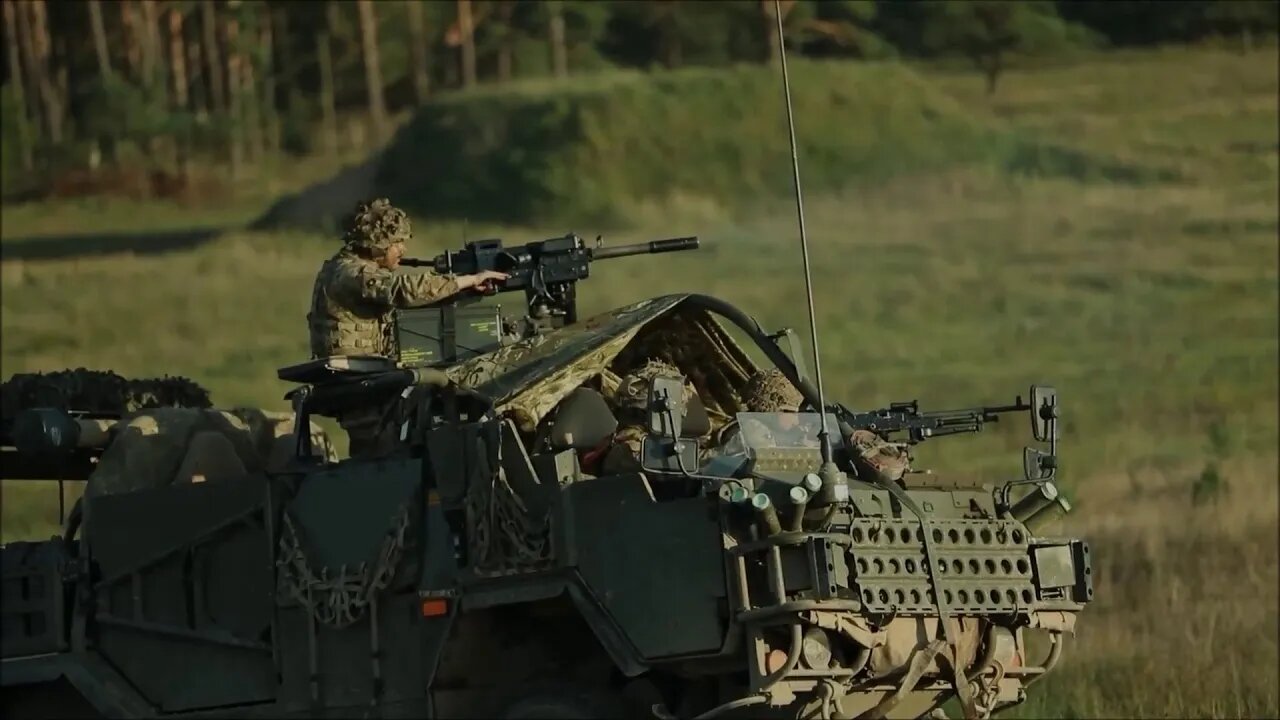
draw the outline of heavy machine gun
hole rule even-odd
[[[510,277],[482,292],[463,293],[426,308],[396,310],[397,362],[403,367],[448,365],[490,351],[507,341],[519,339],[577,322],[576,283],[589,277],[591,263],[600,260],[639,255],[693,250],[699,247],[698,237],[681,237],[605,248],[598,237],[595,246],[589,246],[580,236],[572,234],[504,249],[501,239],[490,239],[468,242],[462,250],[444,252],[432,259],[403,258],[400,263],[407,267],[426,267],[441,273],[470,274],[488,270],[506,273]],[[498,308],[477,305],[484,297],[520,291],[525,295],[525,315],[518,321],[502,317]]]

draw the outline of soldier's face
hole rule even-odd
[[[397,242],[388,247],[385,253],[379,260],[379,264],[389,269],[394,269],[398,267],[405,251],[405,245],[401,242]]]

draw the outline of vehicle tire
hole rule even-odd
[[[584,720],[621,719],[627,717],[626,707],[620,696],[615,692],[571,686],[556,685],[531,688],[516,692],[497,715],[503,720]]]

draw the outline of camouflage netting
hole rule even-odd
[[[381,198],[365,203],[361,203],[344,222],[344,242],[351,246],[378,251],[383,250],[398,242],[406,242],[412,237],[409,219],[405,213],[391,205],[387,199]]]
[[[648,408],[650,384],[655,377],[670,377],[683,375],[679,369],[669,363],[659,360],[650,359],[643,365],[622,378],[613,394],[614,402],[618,407],[644,411]],[[687,404],[695,391],[687,381],[683,387],[682,401]]]
[[[677,368],[698,394],[714,426],[727,422],[742,406],[741,391],[758,368],[707,310],[683,305],[686,295],[671,295],[646,300],[614,310],[536,338],[528,339],[448,368],[446,372],[453,381],[478,390],[496,399],[498,410],[514,420],[521,432],[532,432],[539,421],[573,389],[598,376],[602,387],[609,396],[620,385],[621,379],[650,360],[659,360]]]
[[[129,379],[112,372],[80,368],[46,373],[27,373],[15,375],[0,385],[0,417],[7,421],[24,408],[48,407],[66,410],[120,415],[146,408],[169,407],[208,408],[212,406],[209,391],[188,378],[178,376],[148,379]]]

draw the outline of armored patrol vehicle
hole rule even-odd
[[[59,538],[4,546],[0,683],[4,717],[94,715],[129,717],[827,718],[936,716],[945,709],[975,719],[1015,706],[1056,666],[1078,615],[1093,597],[1089,548],[1083,539],[1046,535],[1044,520],[1067,507],[1055,486],[1059,408],[1053,388],[1035,385],[1009,405],[923,412],[914,400],[864,412],[824,400],[815,329],[813,379],[749,315],[719,299],[690,293],[652,298],[579,322],[575,290],[596,259],[695,248],[693,237],[620,248],[592,247],[572,235],[510,248],[485,240],[430,262],[443,271],[501,270],[510,276],[501,291],[524,291],[525,315],[513,322],[480,301],[398,312],[396,358],[325,357],[279,371],[292,384],[294,441],[287,465],[213,480],[86,491]],[[1021,478],[963,488],[878,460],[943,436],[970,433],[1020,412],[1040,447],[1024,447]],[[119,439],[95,437],[83,408],[32,406],[1,428],[6,476],[94,478],[93,458]],[[635,471],[604,472],[600,454],[614,446],[620,419],[609,401],[621,378],[656,359],[674,370],[649,379]],[[382,433],[358,455],[338,462],[316,448],[310,418],[373,415]],[[774,368],[805,398],[799,413],[750,413],[742,398],[750,379]],[[792,121],[792,155],[811,329],[815,325]],[[785,43],[779,43],[783,84],[787,83]]]
[[[296,413],[289,466],[236,477],[85,494],[59,538],[4,546],[1,653],[4,716],[188,717],[922,717],[953,700],[957,713],[978,718],[1023,701],[1027,689],[1055,667],[1077,615],[1093,596],[1088,545],[1079,538],[1044,536],[1039,522],[1064,506],[1054,487],[1058,407],[1054,390],[1038,385],[1011,405],[928,413],[909,402],[866,413],[820,401],[813,385],[776,339],[741,310],[713,297],[686,293],[652,298],[578,321],[573,287],[601,257],[697,247],[695,238],[604,250],[570,236],[509,249],[489,240],[434,260],[440,266],[506,269],[526,300],[526,316],[514,324],[480,301],[397,312],[397,358],[325,358],[282,369]],[[998,485],[955,487],[920,472],[889,480],[867,470],[850,439],[859,429],[907,445],[974,431],[1016,412],[1042,446],[1025,450],[1023,476]],[[6,477],[90,478],[100,448],[80,438],[88,417],[76,407],[22,407],[3,432]],[[640,472],[601,474],[598,459],[619,425],[610,397],[616,380],[652,358],[667,362],[680,374],[652,379]],[[314,451],[310,420],[380,407],[389,439],[378,453],[336,461]],[[745,413],[741,391],[753,374],[778,368],[807,399],[799,417]],[[787,431],[796,421],[834,428],[823,449]],[[744,429],[723,443],[727,426]]]

